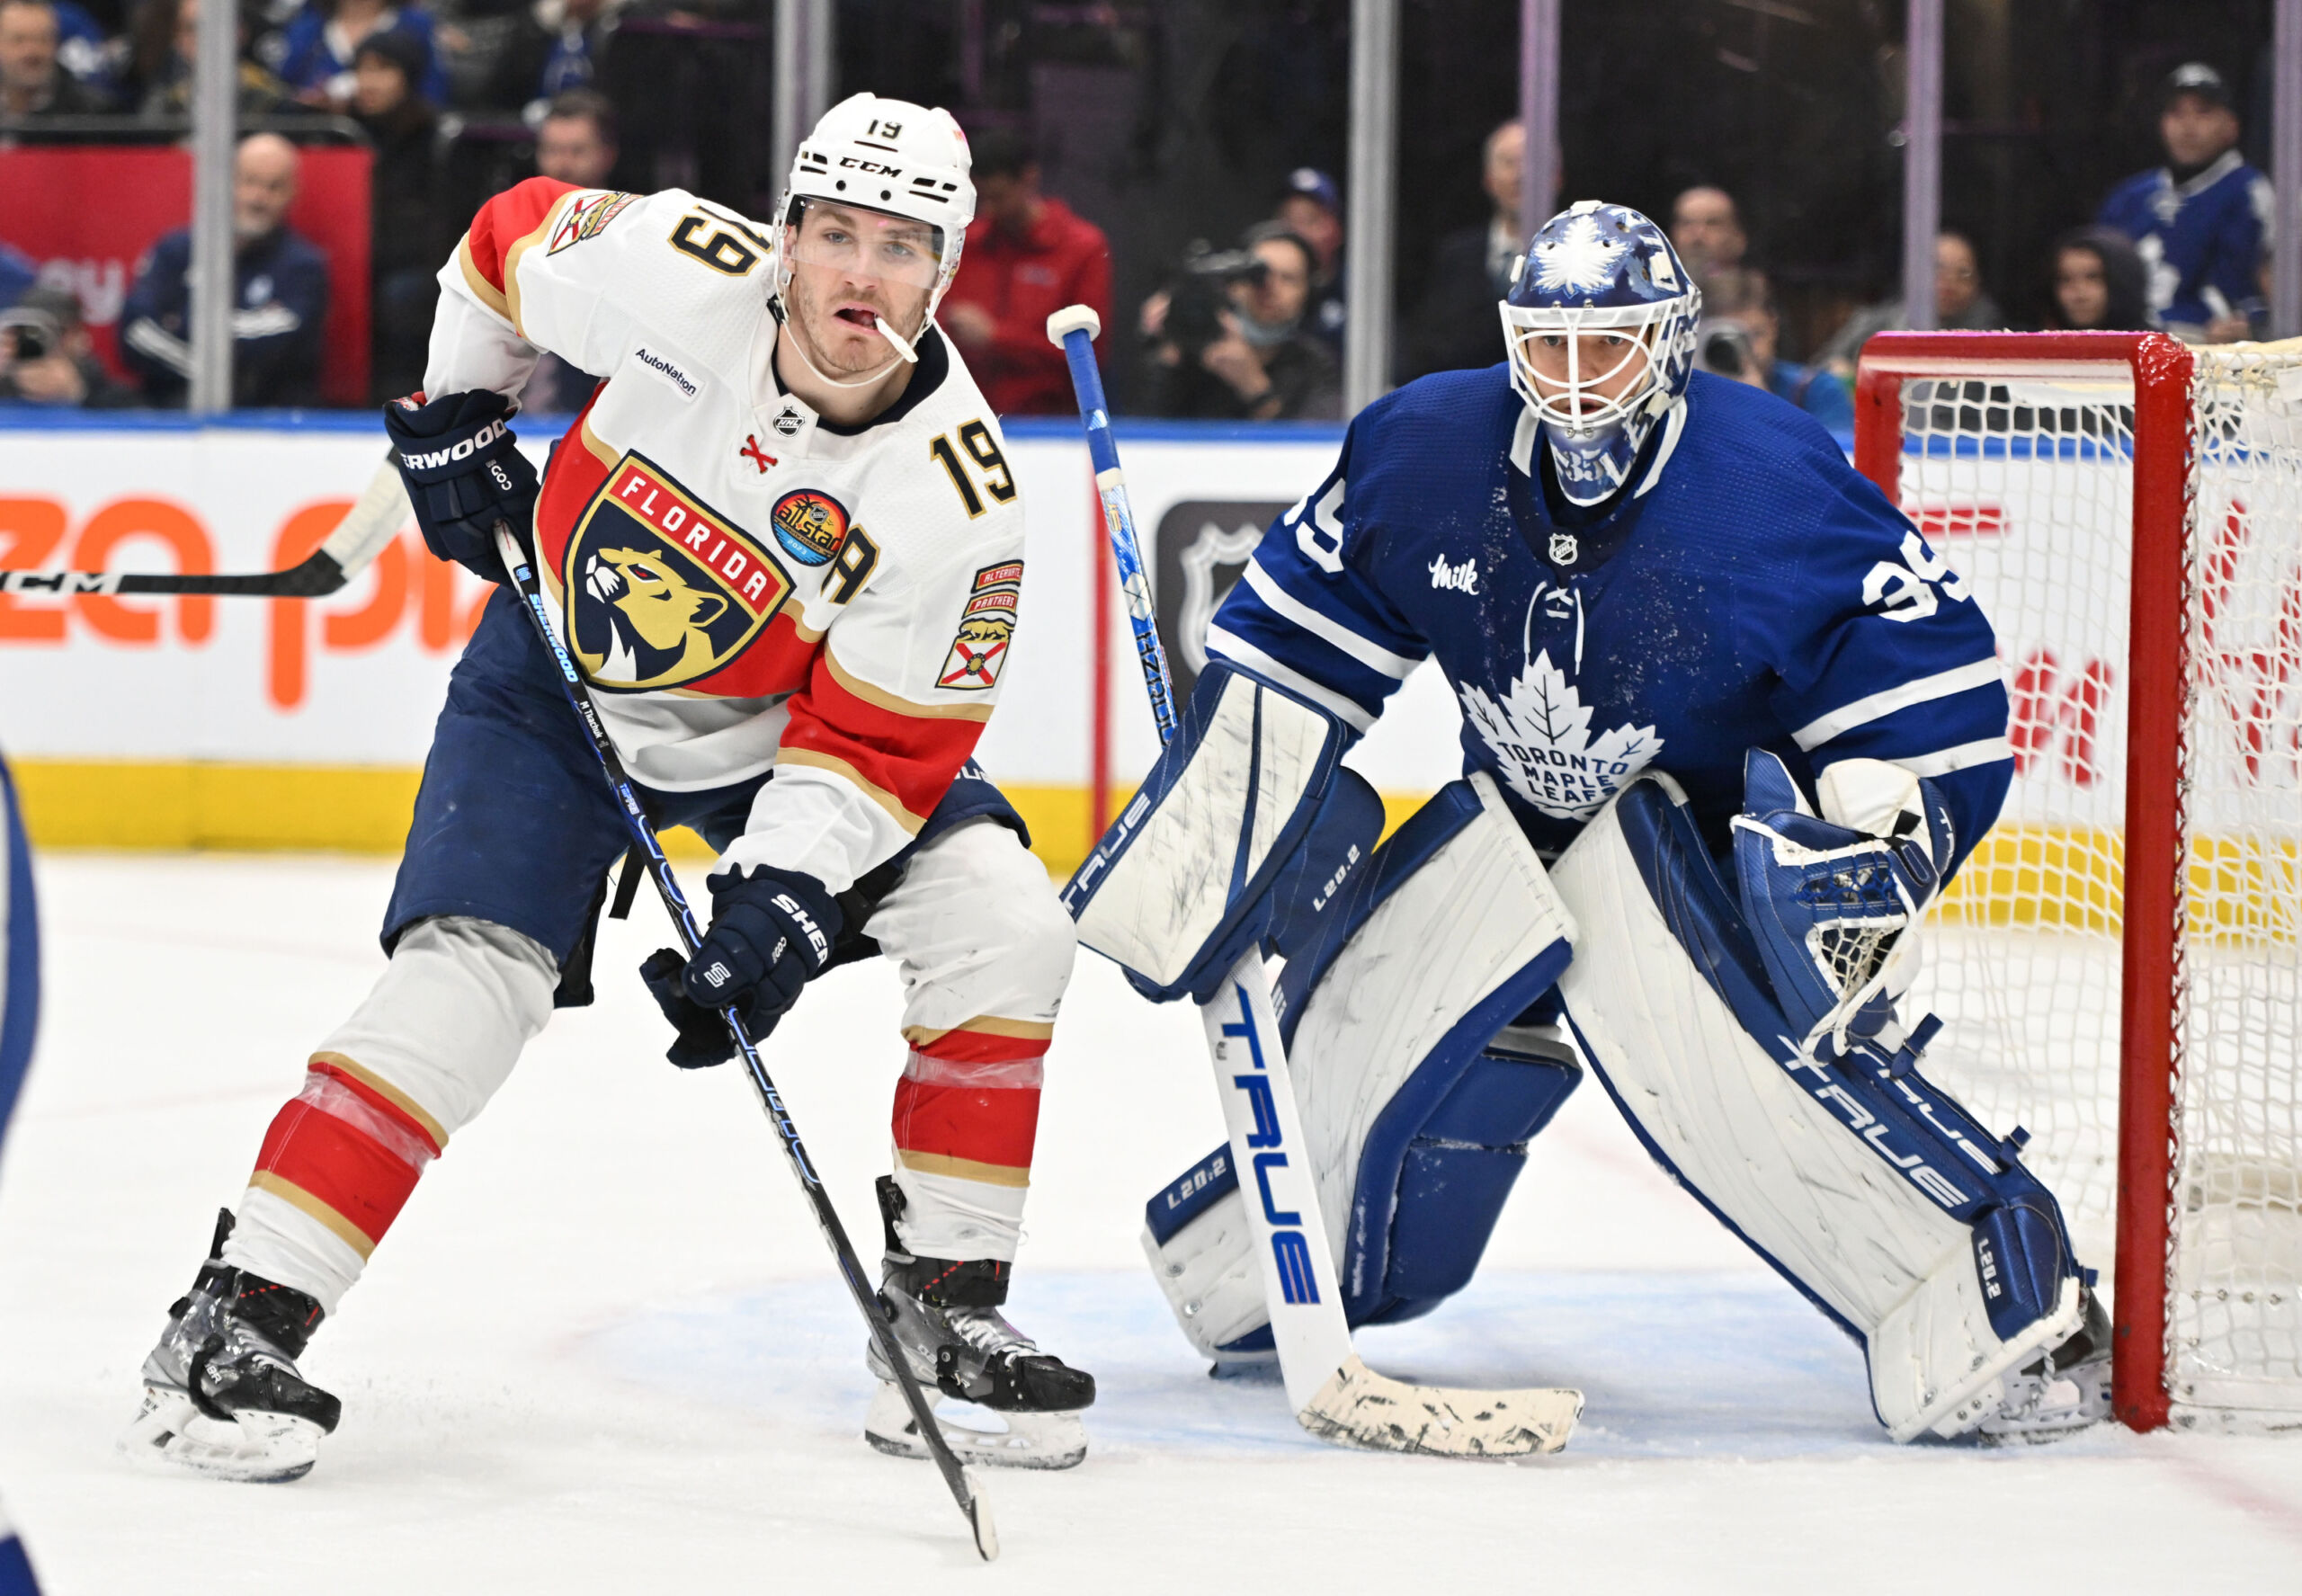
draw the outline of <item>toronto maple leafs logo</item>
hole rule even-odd
[[[1589,215],[1570,218],[1557,238],[1539,241],[1533,245],[1539,289],[1575,292],[1595,292],[1610,285],[1629,245],[1627,241],[1602,236],[1597,220]]]
[[[1475,684],[1460,689],[1466,715],[1496,758],[1500,772],[1514,792],[1542,814],[1563,820],[1587,820],[1656,756],[1664,745],[1654,727],[1620,726],[1593,739],[1589,733],[1593,712],[1544,651],[1517,677],[1499,703]]]

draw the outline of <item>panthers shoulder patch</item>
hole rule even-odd
[[[554,227],[547,246],[547,254],[552,254],[597,235],[638,197],[632,193],[603,191],[579,194],[570,202]]]
[[[996,684],[1014,629],[1023,564],[1019,558],[984,567],[976,572],[952,646],[937,681],[940,687],[953,691],[987,691]]]

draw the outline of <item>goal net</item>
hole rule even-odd
[[[2006,806],[1938,907],[1912,1012],[1936,1012],[1946,1023],[1923,1066],[1996,1131],[2029,1130],[2025,1160],[2063,1202],[2083,1263],[2100,1270],[2118,1326],[2115,1406],[2128,1423],[2302,1429],[2302,343],[2191,351],[2157,334],[1902,334],[1872,340],[1859,380],[1858,461],[1966,579],[1995,629],[2011,706],[2014,774]]]

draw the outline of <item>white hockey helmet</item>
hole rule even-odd
[[[925,223],[935,229],[936,263],[926,314],[930,321],[958,271],[966,228],[974,217],[976,200],[966,135],[948,111],[861,92],[830,109],[799,145],[775,218],[780,231],[797,228],[807,201],[834,201]],[[790,282],[790,262],[779,248],[779,294]]]

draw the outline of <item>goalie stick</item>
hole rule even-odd
[[[156,573],[0,571],[0,593],[17,595],[213,595],[313,599],[333,594],[361,573],[413,515],[397,469],[388,457],[340,523],[317,550],[294,566],[274,572],[242,575]]]
[[[1352,1348],[1262,952],[1250,946],[1201,1012],[1241,1194],[1254,1244],[1288,1399],[1303,1428],[1336,1443],[1371,1449],[1461,1457],[1504,1458],[1557,1451],[1566,1443],[1582,1408],[1580,1391],[1548,1388],[1483,1391],[1408,1385],[1370,1370]],[[1092,308],[1074,305],[1048,317],[1048,336],[1066,353],[1088,441],[1096,486],[1152,711],[1164,745],[1178,729],[1172,683],[1092,343],[1101,322]]]
[[[919,1434],[968,1523],[979,1555],[986,1562],[996,1559],[1000,1546],[987,1496],[974,1471],[962,1465],[951,1450],[891,1330],[891,1315],[871,1285],[738,1012],[732,1006],[720,1012],[767,1116],[848,1288],[912,1413]],[[559,670],[563,692],[578,718],[633,840],[689,957],[692,957],[701,942],[701,931],[614,747],[586,684],[550,621],[540,582],[529,555],[504,521],[495,523],[498,545],[531,623]]]

